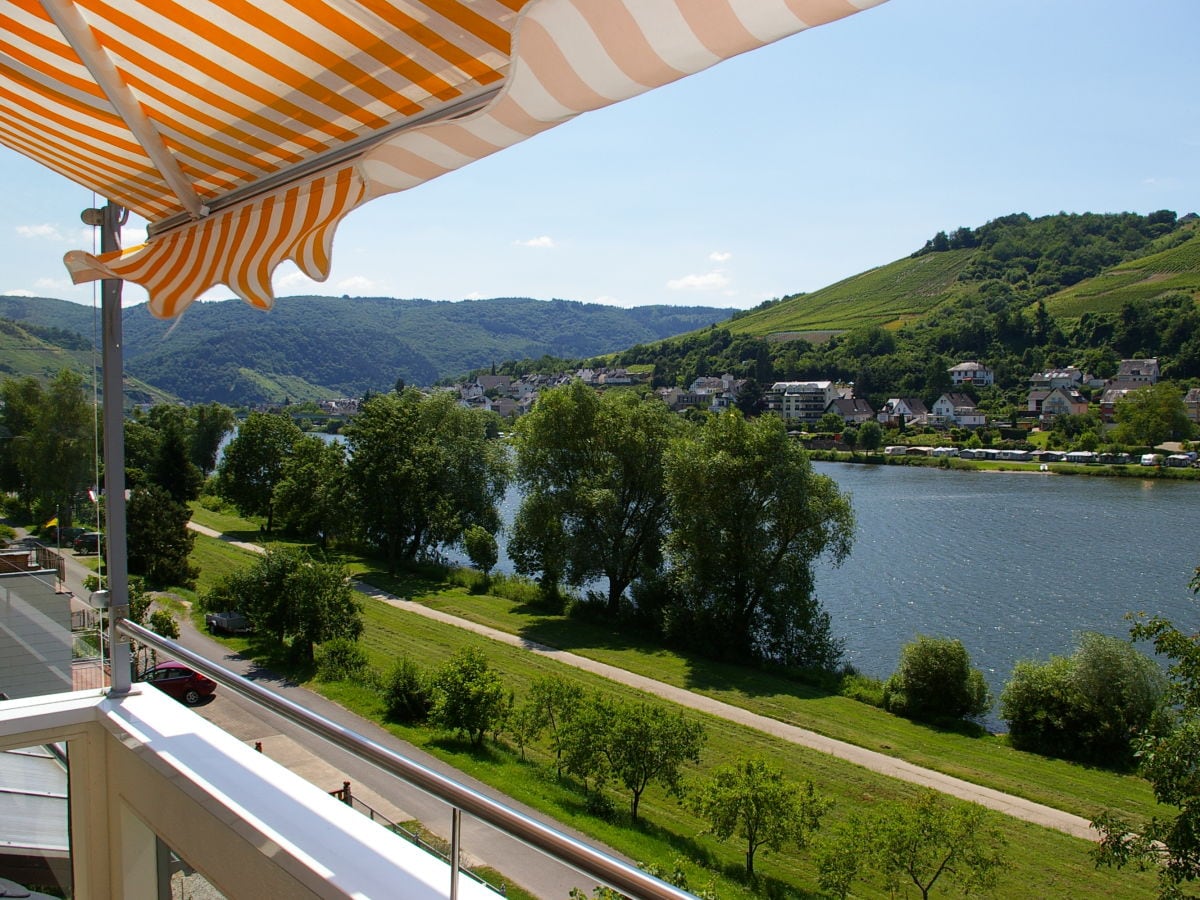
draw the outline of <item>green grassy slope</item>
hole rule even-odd
[[[1086,312],[1118,312],[1126,302],[1149,299],[1170,291],[1186,291],[1200,300],[1200,230],[1194,229],[1190,240],[1176,247],[1118,265],[1094,278],[1088,279],[1046,299],[1046,309],[1055,319],[1077,319]]]
[[[869,325],[894,326],[926,314],[944,300],[970,289],[957,284],[956,278],[970,260],[973,250],[958,250],[902,259],[852,277],[812,293],[791,299],[738,318],[729,324],[730,331],[758,336],[799,331],[836,331]]]

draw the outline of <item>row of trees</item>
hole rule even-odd
[[[508,547],[520,573],[539,577],[545,598],[558,597],[561,584],[582,590],[603,578],[608,590],[596,613],[614,621],[630,615],[665,636],[713,655],[739,659],[766,659],[792,666],[833,667],[841,655],[827,616],[813,594],[813,563],[825,552],[838,562],[849,552],[854,526],[850,505],[830,478],[818,475],[777,418],[747,420],[734,411],[694,426],[671,414],[661,403],[626,392],[597,393],[580,383],[545,392],[534,411],[520,420],[515,437],[515,475],[525,491]],[[386,559],[390,571],[446,545],[464,545],[485,571],[494,563],[499,501],[511,472],[504,446],[486,439],[487,423],[481,413],[460,407],[450,395],[406,392],[371,396],[345,430],[347,447],[302,434],[286,417],[254,413],[245,419],[216,472],[215,490],[245,514],[266,516],[268,531],[276,526],[322,544],[332,538],[372,548]]]
[[[247,515],[266,516],[268,532],[280,524],[284,530],[325,545],[332,539],[373,548],[386,559],[389,570],[437,549],[439,545],[460,543],[466,531],[476,525],[494,534],[500,525],[496,506],[506,483],[508,470],[502,447],[486,439],[487,423],[480,413],[460,407],[448,393],[425,396],[410,388],[404,392],[372,395],[345,430],[347,446],[302,433],[287,416],[251,412],[227,447],[216,474],[215,491]]]
[[[518,422],[515,439],[516,476],[525,491],[508,547],[519,573],[539,576],[548,595],[561,583],[580,589],[603,578],[607,585],[603,614],[615,621],[627,611],[672,640],[711,655],[744,660],[769,660],[792,666],[833,667],[841,655],[827,616],[813,594],[813,564],[825,552],[837,563],[848,555],[855,527],[849,502],[830,478],[815,474],[803,450],[788,437],[781,421],[771,416],[749,421],[734,409],[693,427],[655,401],[616,391],[598,394],[579,382],[545,393],[533,411]]]
[[[746,876],[753,879],[759,851],[808,848],[832,805],[809,781],[796,782],[761,757],[747,757],[715,767],[706,776],[687,778],[687,767],[699,763],[707,732],[699,722],[645,701],[618,699],[604,693],[585,691],[577,682],[558,676],[544,676],[532,682],[526,695],[517,701],[480,650],[462,649],[431,673],[424,671],[408,657],[398,659],[386,679],[371,670],[363,653],[344,641],[322,647],[321,678],[379,684],[390,719],[410,724],[428,723],[462,737],[478,748],[489,734],[496,740],[509,739],[524,761],[536,746],[559,778],[570,776],[584,790],[590,812],[611,816],[606,792],[615,785],[626,791],[630,821],[639,822],[639,803],[652,783],[680,799],[718,841],[738,840],[743,850]],[[821,887],[835,896],[847,897],[854,883],[866,878],[894,892],[903,883],[915,882],[924,897],[942,880],[968,890],[994,885],[999,870],[1003,841],[988,814],[976,805],[949,803],[926,791],[914,800],[877,804],[869,813],[851,816],[816,848]]]

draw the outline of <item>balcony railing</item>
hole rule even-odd
[[[228,688],[407,783],[447,803],[451,808],[449,897],[458,900],[462,817],[465,813],[597,881],[634,898],[650,900],[680,900],[694,896],[459,783],[388,748],[213,663],[203,657],[124,618],[125,610],[114,606],[110,623],[110,640],[114,650],[110,698],[116,699],[131,690],[128,638],[155,649],[209,677]]]

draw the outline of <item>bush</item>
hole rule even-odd
[[[509,697],[504,688],[498,673],[490,667],[484,653],[472,647],[455,653],[439,670],[434,680],[435,696],[431,717],[441,728],[463,734],[476,746],[481,745],[485,734],[498,728],[507,713]]]
[[[366,652],[360,647],[356,641],[344,638],[336,638],[323,644],[318,648],[316,656],[317,678],[326,682],[366,680],[370,667]]]
[[[839,690],[841,696],[869,705],[882,708],[884,704],[884,682],[879,679],[853,672],[843,676]]]
[[[386,682],[385,693],[386,716],[391,721],[409,724],[424,722],[428,717],[433,705],[431,678],[406,654],[396,660]]]
[[[927,721],[956,720],[981,716],[991,707],[991,700],[982,672],[971,667],[969,654],[961,642],[955,639],[919,636],[902,649],[899,666],[883,687],[883,704],[885,709],[905,717]]]
[[[1001,696],[1001,716],[1009,724],[1011,744],[1019,749],[1089,763],[1125,769],[1133,763],[1132,737],[1150,724],[1159,709],[1165,687],[1164,677],[1154,661],[1124,640],[1089,632],[1082,635],[1076,651],[1070,657],[1052,656],[1046,663],[1018,662]]]
[[[174,617],[165,610],[160,609],[152,612],[149,618],[148,628],[157,634],[170,639],[179,639],[179,627]]]

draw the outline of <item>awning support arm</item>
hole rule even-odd
[[[41,5],[70,44],[113,106],[157,168],[163,178],[193,219],[200,219],[207,211],[193,185],[187,178],[158,131],[124,81],[107,53],[101,46],[76,6],[69,0],[41,0]]]

